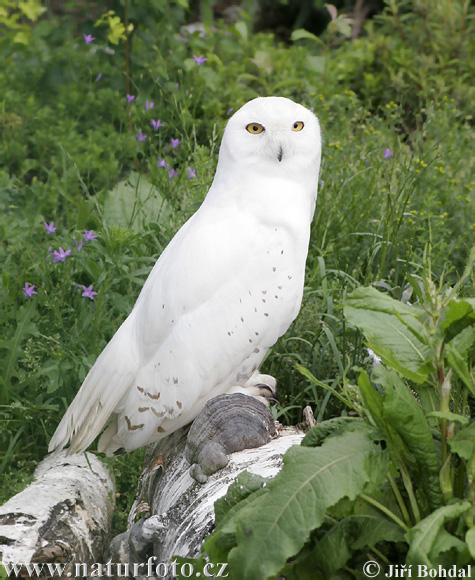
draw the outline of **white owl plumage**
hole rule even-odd
[[[282,97],[265,97],[251,100],[231,117],[224,132],[214,181],[201,207],[181,228],[161,255],[146,281],[133,309],[96,361],[58,427],[50,443],[50,450],[61,449],[70,441],[69,453],[85,450],[109,422],[97,448],[110,456],[119,450],[129,451],[158,440],[194,419],[208,400],[221,394],[255,385],[258,368],[267,351],[288,328],[297,315],[301,304],[311,224],[316,202],[321,152],[320,124],[314,114],[302,106]]]

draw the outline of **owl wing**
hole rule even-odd
[[[160,438],[193,418],[208,399],[236,384],[244,384],[261,361],[267,350],[287,328],[297,313],[300,303],[305,252],[299,268],[291,252],[284,255],[281,248],[292,249],[292,236],[262,225],[237,207],[216,210],[210,206],[204,211],[199,210],[177,234],[158,260],[145,284],[132,312],[97,360],[59,426],[50,444],[50,449],[61,448],[71,439],[71,453],[87,448],[114,413],[114,421],[101,438],[99,449],[109,453],[121,447],[130,450]]]
[[[68,453],[81,452],[89,446],[108,421],[115,408],[130,384],[140,367],[140,359],[133,339],[134,311],[124,322],[99,356],[89,372],[75,398],[67,410],[56,430],[49,444],[49,451],[63,448],[71,439],[71,446]]]

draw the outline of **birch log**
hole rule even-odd
[[[64,575],[74,575],[74,563],[90,563],[101,561],[105,544],[111,527],[115,495],[115,482],[107,467],[90,453],[87,461],[84,454],[68,456],[64,451],[44,459],[38,466],[34,474],[35,480],[20,493],[13,497],[0,507],[0,561],[5,565],[17,564],[28,565],[35,563],[60,563],[65,565]],[[22,575],[27,575],[27,570],[22,567]]]
[[[228,488],[243,470],[266,477],[274,477],[281,468],[283,455],[291,446],[300,444],[304,434],[296,428],[277,428],[278,436],[262,447],[240,451],[230,455],[228,465],[210,476],[205,484],[198,483],[190,476],[190,464],[185,460],[184,452],[188,429],[184,428],[174,433],[157,444],[148,448],[145,460],[145,466],[139,486],[139,493],[129,516],[129,530],[113,540],[110,559],[117,562],[129,563],[130,567],[145,562],[152,556],[156,556],[156,562],[169,562],[173,556],[197,557],[205,537],[212,531],[214,523],[214,502],[226,494]],[[146,510],[150,516],[133,523],[136,517]]]

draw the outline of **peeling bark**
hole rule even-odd
[[[111,526],[115,494],[115,484],[108,468],[90,453],[86,461],[85,454],[67,456],[65,451],[45,458],[38,466],[35,472],[35,480],[20,493],[13,497],[0,507],[0,561],[5,564],[61,563],[67,565],[63,574],[74,573],[74,563],[92,563],[101,561],[103,551]]]
[[[110,558],[114,562],[144,563],[151,555],[156,556],[158,562],[170,561],[174,556],[195,557],[199,555],[201,544],[214,527],[214,504],[217,499],[225,495],[229,486],[243,470],[266,477],[274,477],[281,468],[283,455],[291,445],[300,444],[304,433],[294,428],[279,429],[277,437],[261,447],[237,452],[230,455],[228,465],[210,476],[205,484],[198,483],[190,476],[190,466],[184,456],[188,428],[178,431],[148,449],[139,487],[139,493],[129,516],[129,530],[112,541]],[[136,517],[146,510],[150,516],[133,523]]]

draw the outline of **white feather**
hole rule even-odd
[[[247,381],[258,367],[267,351],[287,329],[298,313],[302,297],[311,221],[316,199],[321,147],[319,123],[311,112],[287,99],[271,97],[256,99],[245,105],[230,119],[223,138],[215,179],[201,208],[178,232],[154,266],[130,315],[97,360],[59,426],[50,444],[50,449],[62,448],[71,439],[71,452],[81,451],[91,443],[111,418],[111,423],[99,442],[99,450],[111,454],[120,449],[128,451],[157,440],[193,419],[209,399]],[[249,123],[260,123],[266,129],[255,136],[245,129]],[[302,131],[291,131],[296,121],[305,123]],[[279,151],[283,151],[282,161],[277,160]]]

